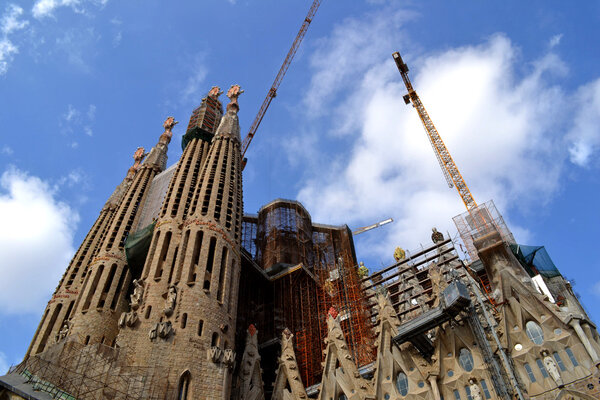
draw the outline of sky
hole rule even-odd
[[[346,1],[324,0],[247,153],[248,164],[244,172],[244,209],[249,214],[275,198],[297,199],[305,205],[315,222],[358,228],[392,216],[394,223],[355,237],[358,257],[373,271],[391,263],[395,246],[413,250],[429,242],[432,227],[456,237],[452,217],[466,210],[456,191],[448,188],[415,110],[401,100],[406,91],[391,55],[399,50],[410,69],[410,78],[478,203],[493,199],[519,244],[544,245],[557,266],[572,283],[595,323],[600,321],[600,270],[595,252],[599,235],[600,74],[599,70],[600,2],[530,1]],[[150,149],[158,140],[165,117],[173,115],[178,121],[169,150],[169,166],[181,156],[180,142],[191,113],[211,87],[238,84],[246,91],[239,99],[242,133],[248,130],[310,6],[310,0],[208,0],[200,2],[171,2],[155,0],[0,0],[0,290],[0,372],[21,361],[49,299],[69,261],[117,184],[123,180],[138,145]]]

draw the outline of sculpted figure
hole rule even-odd
[[[431,297],[435,298],[433,305],[435,307],[440,304],[441,295],[446,286],[446,282],[444,277],[441,271],[440,267],[435,264],[432,264],[428,272],[431,282],[432,288]]]
[[[158,328],[159,324],[157,323],[156,323],[149,332],[149,336],[150,340],[152,340],[156,339],[158,332]]]
[[[405,251],[400,247],[396,247],[395,251],[394,252],[394,259],[398,262],[404,259],[405,257]]]
[[[162,322],[158,324],[158,336],[164,339],[164,338],[168,338],[173,332],[173,330],[172,325],[170,321],[165,321],[167,322]]]
[[[66,320],[61,329],[58,333],[56,339],[57,342],[61,341],[63,339],[68,335],[70,328],[70,322]]]
[[[133,293],[130,297],[131,302],[130,303],[131,307],[133,310],[137,310],[140,306],[144,291],[143,281],[142,280],[134,279],[133,282],[134,288]]]
[[[432,233],[431,238],[433,242],[434,243],[436,244],[444,241],[444,237],[442,233],[440,232],[434,227],[433,229],[432,227]]]
[[[232,108],[230,107],[235,107],[239,109],[238,99],[239,95],[240,95],[245,92],[243,91],[239,85],[236,84],[231,86],[227,93],[227,97],[230,99],[230,103],[227,105],[227,109]]]
[[[173,312],[176,304],[177,294],[177,290],[175,286],[174,285],[170,285],[168,289],[165,305],[165,307],[163,311],[165,315],[170,316]]]
[[[471,399],[474,400],[483,400],[481,390],[479,386],[474,378],[470,378],[468,382],[469,382],[469,387],[471,394]]]
[[[124,312],[120,315],[118,322],[118,326],[121,328],[124,328],[126,324],[127,316],[128,313]]]
[[[368,269],[364,264],[362,261],[359,263],[358,274],[361,279],[367,277],[368,275]]]
[[[555,361],[549,354],[547,350],[542,350],[541,354],[543,358],[544,365],[550,377],[554,380],[558,387],[564,386],[563,380],[560,375],[560,372],[557,365]]]

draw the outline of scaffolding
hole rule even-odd
[[[498,232],[502,240],[510,244],[515,243],[515,239],[506,224],[502,216],[498,211],[492,199],[467,211],[452,218],[456,227],[472,261],[478,260],[479,256],[473,242],[482,237],[494,232]]]
[[[111,347],[102,344],[84,345],[75,341],[67,340],[56,345],[44,352],[27,358],[10,372],[22,375],[34,389],[48,393],[58,399],[99,399],[176,399],[175,390],[169,388],[167,379],[168,373],[163,368],[147,366],[132,366],[125,350]]]
[[[339,313],[343,330],[350,349],[358,366],[366,365],[374,360],[374,339],[368,304],[357,270],[357,263],[350,230],[346,227],[312,224],[310,215],[298,201],[278,199],[261,208],[258,215],[244,215],[242,227],[242,247],[253,260],[250,264],[262,269],[265,279],[270,282],[273,295],[272,312],[272,329],[265,320],[263,331],[273,332],[273,338],[263,335],[260,339],[263,346],[268,346],[279,337],[286,327],[295,334],[296,357],[303,383],[308,387],[321,381],[322,369],[321,364],[327,331],[326,319],[328,310],[333,306]],[[241,287],[240,292],[256,291],[257,286],[255,280],[249,279],[246,283],[254,288]],[[241,305],[241,312],[248,315],[251,310],[244,311],[247,305]]]
[[[432,308],[435,300],[429,275],[429,268],[434,265],[439,266],[447,282],[450,281],[450,271],[455,270],[459,277],[463,277],[468,273],[463,263],[459,258],[451,239],[447,238],[442,241],[413,251],[407,251],[404,258],[362,280],[362,282],[367,292],[367,299],[373,298],[377,291],[384,290],[389,294],[393,306],[400,320],[404,322],[417,317]],[[378,313],[376,307],[370,312],[374,322]]]

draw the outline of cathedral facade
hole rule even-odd
[[[484,223],[473,223],[468,240],[472,255],[468,261],[459,258],[451,240],[434,230],[431,244],[416,252],[395,251],[395,263],[369,276],[358,262],[349,227],[314,223],[306,209],[296,201],[278,199],[264,206],[256,215],[244,214],[238,97],[244,92],[235,84],[227,92],[229,102],[223,111],[219,87],[213,87],[192,115],[182,142],[183,154],[176,164],[167,169],[167,150],[176,121],[169,116],[156,145],[147,153],[139,147],[134,154],[134,163],[110,197],[67,268],[45,310],[23,361],[0,379],[0,399],[298,399],[340,400],[377,399],[467,400],[500,399],[600,399],[600,337],[567,281],[556,271],[546,273],[516,245],[486,210],[477,210]]]

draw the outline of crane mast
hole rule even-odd
[[[468,211],[476,208],[477,204],[442,139],[434,125],[419,97],[413,87],[408,76],[409,69],[400,56],[399,52],[394,52],[393,57],[396,64],[409,93],[403,97],[406,104],[412,103],[418,113],[442,170],[450,188],[455,186]]]
[[[246,152],[270,104],[273,98],[277,96],[277,91],[294,57],[321,2],[321,0],[314,0],[292,45],[278,73],[251,126],[248,133],[244,139],[241,146],[241,155],[243,160]]]

